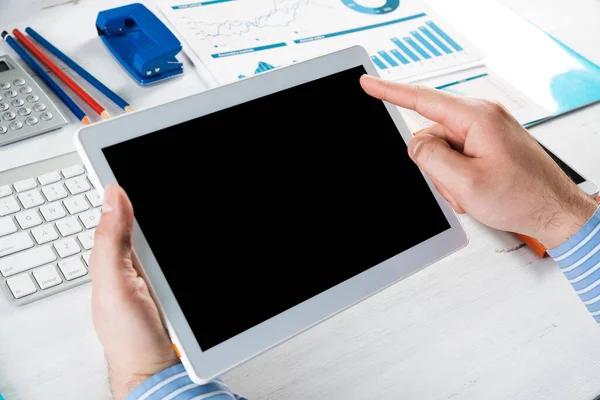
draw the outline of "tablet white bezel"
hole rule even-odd
[[[437,191],[430,180],[424,177],[449,223],[450,229],[327,290],[316,296],[281,313],[206,351],[202,351],[137,222],[134,227],[133,238],[134,249],[143,266],[145,276],[162,311],[170,334],[178,349],[185,367],[194,382],[203,383],[279,344],[417,271],[467,244],[468,238],[456,214]],[[217,111],[358,66],[363,66],[370,75],[378,76],[369,56],[362,47],[357,46],[324,56],[298,63],[200,93],[180,100],[109,120],[80,129],[75,136],[75,144],[95,184],[101,190],[107,184],[118,183],[102,152],[103,148]],[[395,105],[384,103],[404,140],[408,142],[412,136]],[[207,305],[198,304],[198,313]],[[327,94],[335,101],[335,94]]]

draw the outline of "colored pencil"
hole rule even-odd
[[[94,99],[86,92],[71,78],[30,40],[17,29],[13,29],[12,33],[19,41],[57,76],[102,118],[106,119],[110,117],[107,111]]]
[[[133,111],[132,107],[123,99],[97,79],[82,67],[30,27],[26,27],[25,32],[31,37],[44,47],[55,56],[86,80],[97,89],[121,108],[128,112]]]
[[[27,52],[23,47],[4,30],[1,35],[2,37],[29,66],[50,88],[73,113],[80,121],[87,125],[92,123],[91,121],[85,113],[62,89],[57,83],[53,81],[50,77],[38,63]]]

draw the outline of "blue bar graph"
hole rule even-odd
[[[391,41],[401,50],[410,57],[413,61],[417,62],[421,59],[414,53],[403,43],[397,38],[392,38]]]
[[[387,52],[383,51],[379,51],[378,54],[387,62],[393,67],[397,67],[398,65],[398,64]]]
[[[390,53],[396,57],[402,64],[410,64],[410,61],[406,58],[397,50],[393,49],[394,50],[390,50]]]
[[[461,51],[464,49],[457,43],[440,28],[432,21],[427,21],[426,24],[428,26],[443,39],[453,48],[457,51]]]
[[[432,57],[422,48],[413,40],[409,37],[405,37],[404,40],[414,49],[424,58],[426,59],[430,59]]]
[[[261,61],[258,63],[258,67],[256,68],[254,73],[257,74],[276,68],[274,66],[268,63]]]
[[[419,30],[423,33],[441,49],[447,54],[451,54],[452,50],[447,46],[433,34],[430,30],[425,27],[419,27]]]
[[[378,67],[383,70],[389,68],[376,56],[371,56],[371,58],[374,64]]]
[[[437,49],[422,36],[419,32],[415,31],[410,31],[411,35],[414,37],[424,46],[435,56],[438,57],[442,55]]]

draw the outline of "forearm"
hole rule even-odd
[[[598,208],[594,214],[580,230],[564,243],[553,249],[547,252],[558,264],[561,270],[596,321],[600,323],[600,208]]]
[[[203,385],[198,385],[192,382],[181,363],[169,368],[168,368],[149,378],[136,387],[124,400],[164,400],[177,398],[211,400],[242,400],[244,399],[236,395],[226,386],[221,382],[216,380]]]

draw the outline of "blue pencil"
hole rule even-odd
[[[110,99],[120,107],[129,112],[133,110],[129,104],[123,99],[107,87],[73,60],[49,42],[29,26],[25,30],[30,36],[43,46],[55,56],[71,68],[107,97]]]
[[[3,31],[1,35],[4,40],[9,44],[30,67],[53,91],[75,115],[80,121],[87,125],[91,123],[91,121],[85,113],[50,77],[44,70],[21,46],[18,42],[9,35],[7,31]]]

